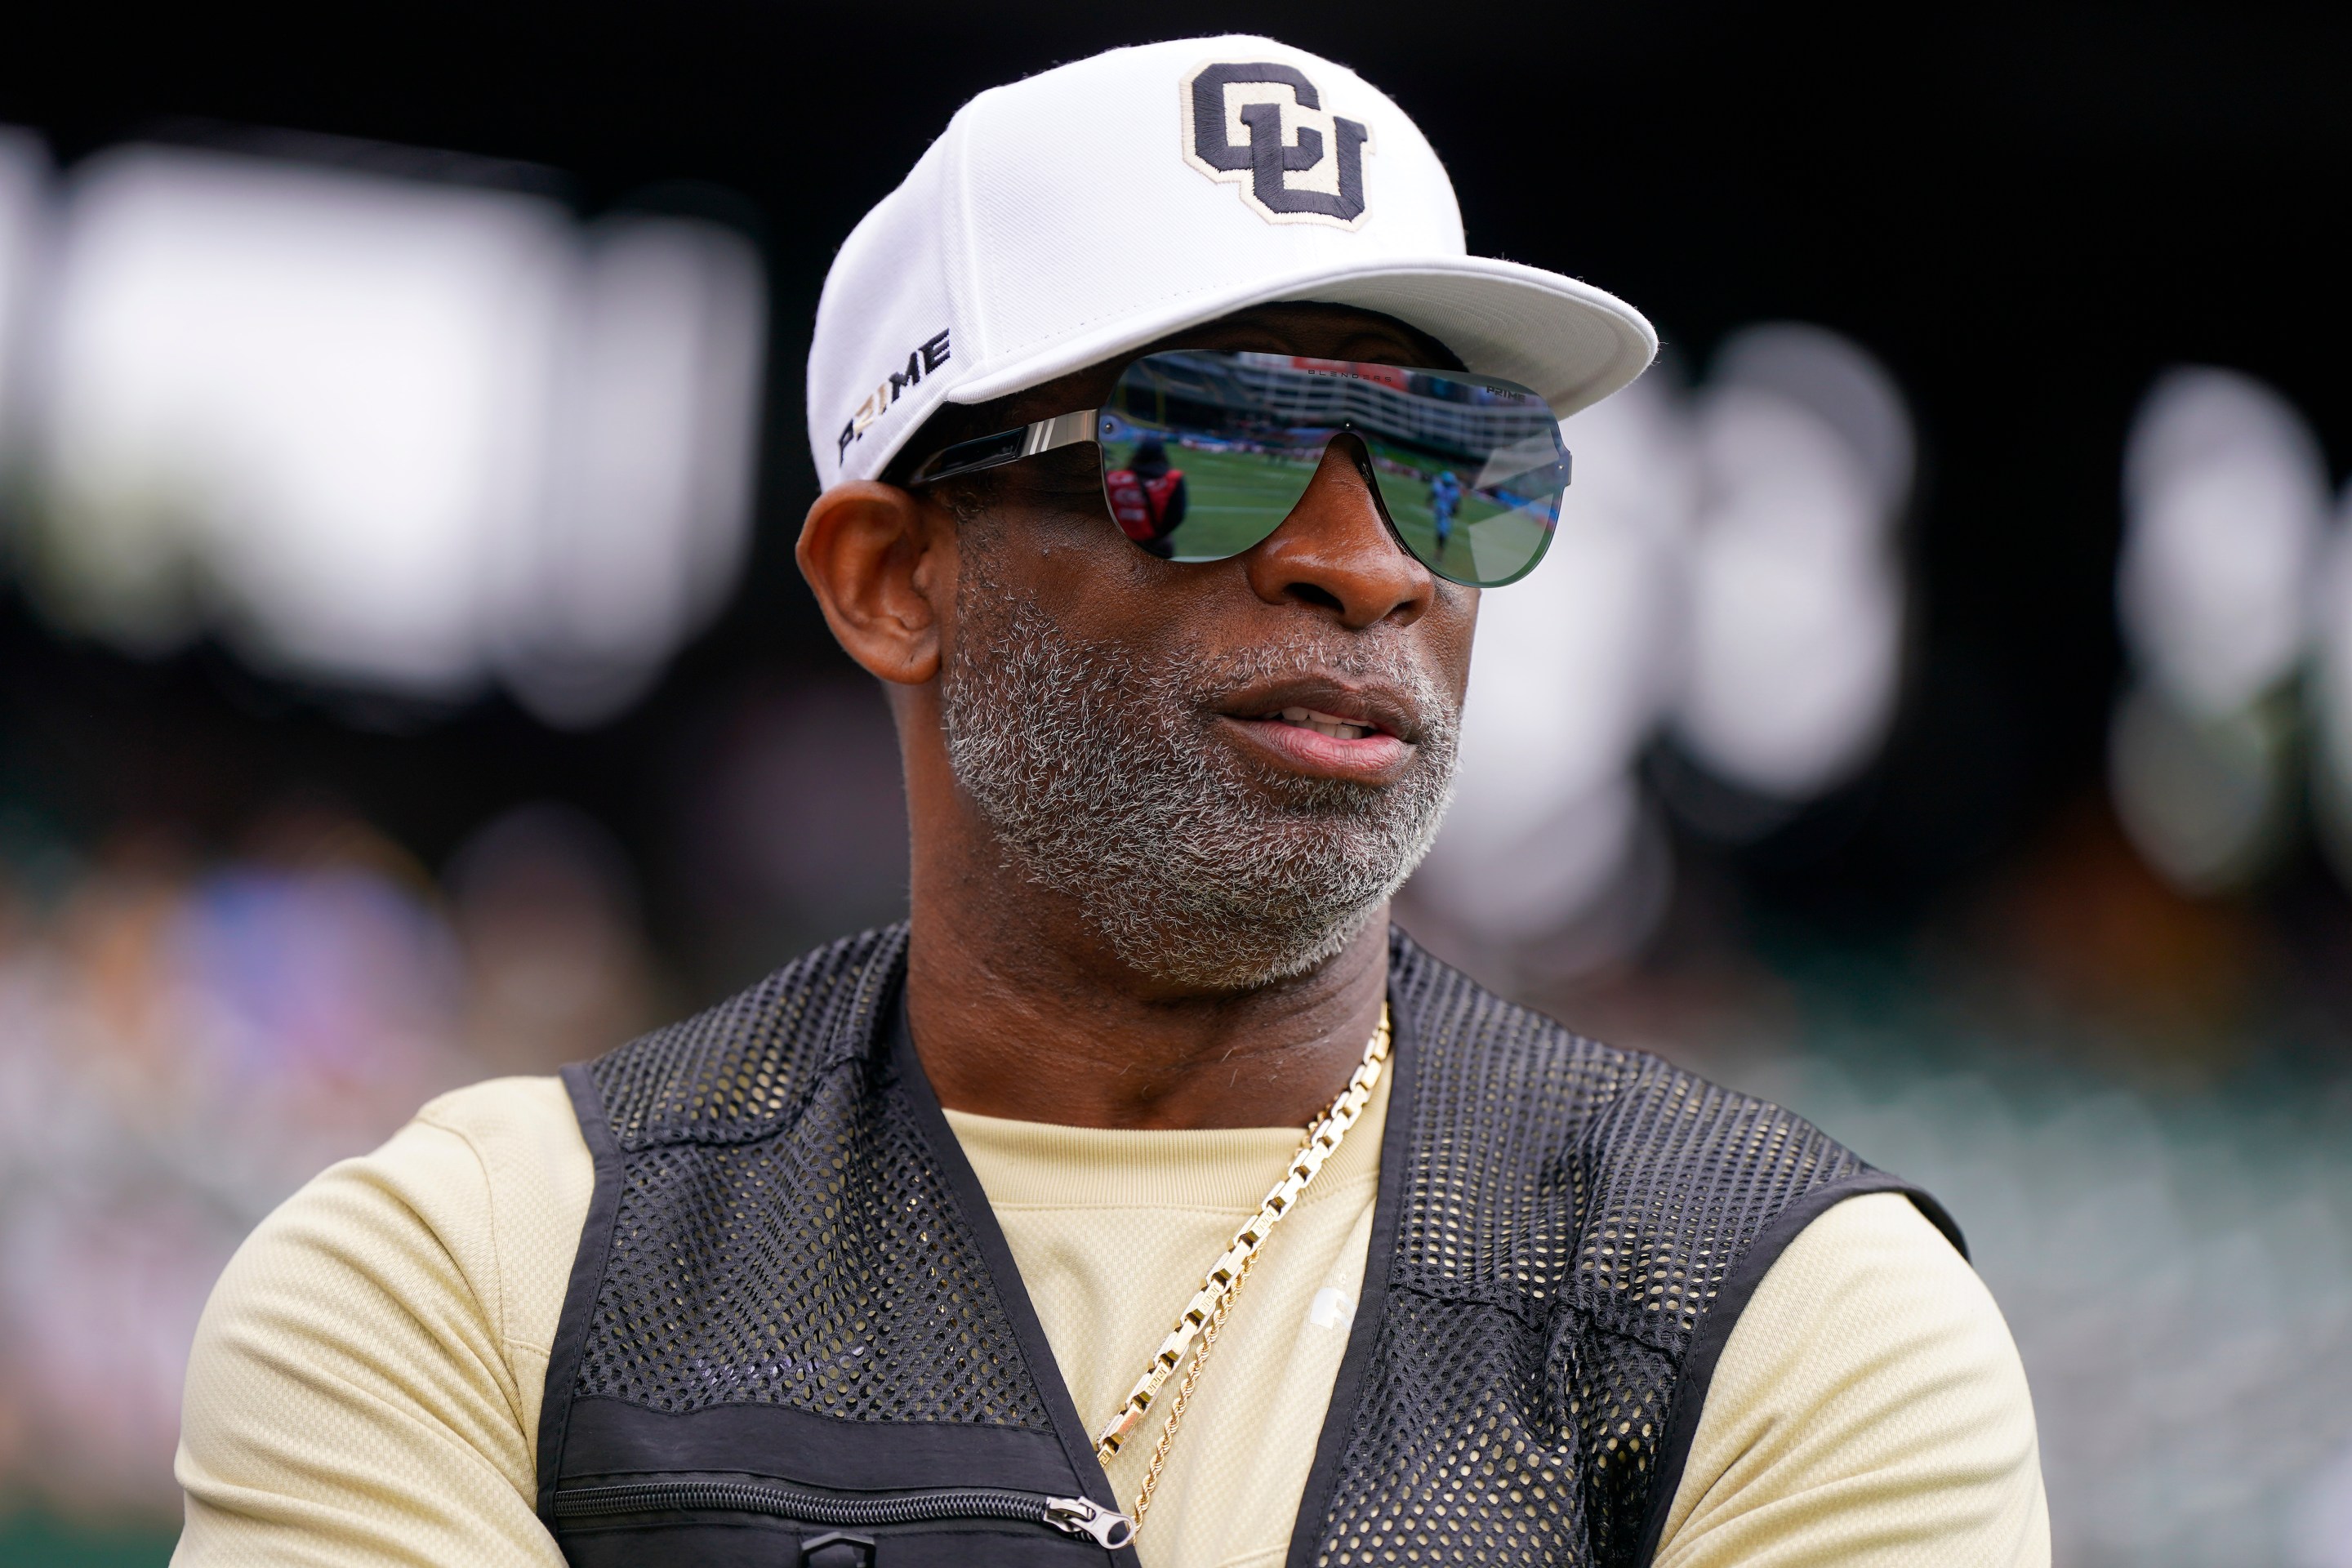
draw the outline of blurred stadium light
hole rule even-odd
[[[2316,645],[2309,691],[2315,730],[2313,790],[2322,845],[2341,879],[2352,887],[2352,486],[2347,486],[2338,508],[2338,518],[2323,550],[2315,598]]]
[[[2328,508],[2328,479],[2317,440],[2296,411],[2274,391],[2251,377],[2215,368],[2185,368],[2168,372],[2151,388],[2134,420],[2124,458],[2126,537],[2118,567],[2117,603],[2126,641],[2138,663],[2178,701],[2202,714],[2223,714],[2244,708],[2291,674],[2304,655],[2310,621],[2309,584]]]
[[[513,588],[495,625],[505,636],[495,652],[507,679],[532,710],[556,723],[592,722],[635,698],[677,646],[721,604],[740,566],[751,516],[764,331],[763,285],[756,255],[730,230],[674,218],[617,217],[591,229],[584,266],[574,282],[573,327],[562,342],[549,498],[520,542]]]
[[[2119,620],[2139,681],[2117,701],[2109,746],[2110,790],[2120,819],[2139,852],[2178,888],[2198,894],[2220,893],[2250,882],[2291,837],[2294,800],[2291,757],[2296,706],[2292,684],[2322,627],[2329,479],[2318,442],[2299,414],[2272,388],[2233,371],[2200,367],[2172,369],[2156,381],[2135,416],[2124,456],[2125,537],[2116,581]]]
[[[39,600],[59,621],[134,649],[163,649],[210,627],[265,669],[323,685],[444,702],[470,697],[495,675],[550,722],[595,723],[635,697],[730,584],[747,531],[765,302],[760,266],[741,237],[707,222],[645,217],[608,220],[585,233],[556,205],[530,195],[208,150],[135,145],[95,155],[68,178],[25,384],[36,500],[24,552]]]
[[[30,278],[37,258],[37,245],[43,229],[48,171],[46,152],[38,138],[13,128],[0,125],[0,502],[6,499],[10,451],[14,444],[15,389],[22,375],[21,347],[27,324],[27,295]]]
[[[1697,424],[1705,496],[1693,539],[1690,659],[1675,716],[1677,739],[1722,780],[1775,800],[1803,801],[1843,781],[1874,752],[1895,709],[1903,619],[1903,581],[1892,535],[1908,503],[1914,452],[1907,409],[1891,378],[1856,344],[1820,328],[1779,324],[1749,329],[1724,345],[1699,405]]]
[[[1874,755],[1895,708],[1906,591],[1894,529],[1907,508],[1914,459],[1910,415],[1891,377],[1858,345],[1822,328],[1783,323],[1749,328],[1726,342],[1696,399],[1685,395],[1663,364],[1623,393],[1565,423],[1576,479],[1549,557],[1528,580],[1482,600],[1454,808],[1412,890],[1412,910],[1493,963],[1512,950],[1554,972],[1586,967],[1632,951],[1664,907],[1668,865],[1664,837],[1634,776],[1640,753],[1662,727],[1721,783],[1777,806],[1799,805],[1845,781]]]

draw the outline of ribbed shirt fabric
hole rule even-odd
[[[260,1226],[226,1270],[200,1324],[187,1385],[178,1471],[188,1502],[176,1564],[224,1565],[560,1564],[562,1556],[534,1514],[536,1437],[547,1363],[593,1185],[593,1165],[560,1082],[509,1078],[441,1097],[375,1153],[331,1167]],[[2030,1397],[2006,1325],[1972,1269],[1901,1196],[1880,1194],[1839,1204],[1806,1228],[1759,1284],[1720,1359],[1657,1560],[1660,1568],[2047,1564],[2048,1533]],[[1294,1129],[1114,1132],[949,1114],[988,1196],[1080,1413],[1095,1422],[1114,1409],[1214,1257],[1280,1173],[1299,1136]],[[1283,1560],[1367,1261],[1385,1089],[1260,1258],[1200,1384],[1138,1543],[1148,1568],[1265,1568]],[[1112,1463],[1113,1485],[1131,1503],[1150,1447],[1139,1442]]]

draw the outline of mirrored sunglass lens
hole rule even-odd
[[[1410,549],[1440,574],[1474,585],[1495,586],[1523,575],[1540,557],[1557,523],[1562,493],[1567,482],[1567,461],[1546,408],[1547,429],[1483,453],[1474,449],[1452,455],[1384,442],[1375,448],[1374,459],[1390,514]]]
[[[1274,531],[1302,496],[1332,437],[1345,429],[1365,443],[1391,520],[1409,549],[1442,575],[1468,584],[1495,586],[1524,574],[1541,555],[1557,520],[1568,459],[1549,406],[1527,389],[1423,371],[1273,354],[1181,351],[1147,357],[1129,367],[1100,418],[1106,494],[1121,528],[1151,552],[1177,561],[1217,561],[1250,549]]]
[[[1173,352],[1149,357],[1129,367],[1100,417],[1106,495],[1122,530],[1153,553],[1180,562],[1217,561],[1248,551],[1270,534],[1296,505],[1313,477],[1330,433],[1293,429],[1266,403],[1263,376],[1253,375],[1241,354]]]

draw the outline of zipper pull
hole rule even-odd
[[[1087,1536],[1107,1551],[1115,1551],[1129,1545],[1136,1536],[1136,1526],[1128,1515],[1104,1508],[1086,1498],[1048,1498],[1046,1522],[1068,1534]]]

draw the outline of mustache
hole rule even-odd
[[[1174,664],[1186,706],[1214,712],[1250,688],[1276,681],[1325,678],[1386,688],[1412,709],[1412,718],[1423,727],[1443,729],[1458,712],[1460,703],[1403,645],[1391,640],[1373,642],[1294,631],[1276,638],[1217,652],[1192,647]]]

